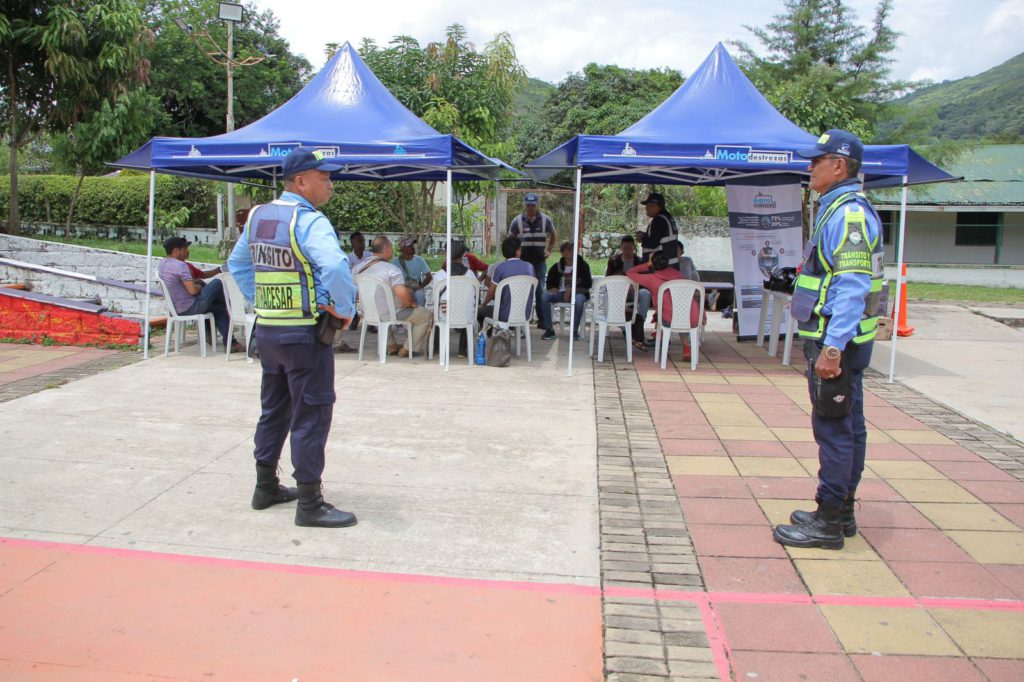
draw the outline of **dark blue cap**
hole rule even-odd
[[[651,192],[645,200],[639,202],[644,205],[651,204],[656,204],[662,207],[666,206],[665,205],[665,200],[664,196],[660,193]]]
[[[827,154],[836,154],[849,157],[859,162],[863,160],[863,144],[857,136],[847,131],[839,129],[832,129],[821,135],[813,148],[801,149],[796,150],[797,154],[805,158],[815,158]]]
[[[528,204],[537,205],[539,202],[537,193],[530,193],[525,194],[524,199],[524,204]]]
[[[329,172],[342,169],[342,165],[328,162],[332,159],[321,151],[306,147],[300,147],[293,149],[283,160],[283,178],[289,178],[304,171],[315,169]]]

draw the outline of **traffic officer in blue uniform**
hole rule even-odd
[[[779,525],[774,531],[774,540],[789,546],[842,549],[845,538],[855,535],[854,501],[865,463],[867,433],[863,410],[863,372],[869,366],[876,329],[879,298],[883,278],[881,220],[864,195],[857,177],[863,159],[863,145],[858,137],[844,130],[831,130],[821,136],[813,148],[797,152],[810,160],[810,188],[819,194],[817,217],[803,260],[792,301],[792,312],[804,343],[812,402],[812,428],[819,450],[817,511],[794,511],[790,518],[791,525]]]
[[[313,149],[298,147],[283,160],[284,191],[278,200],[254,208],[227,263],[245,297],[254,303],[256,318],[255,336],[263,371],[261,393],[262,411],[254,437],[257,481],[251,506],[257,510],[298,499],[295,521],[298,526],[339,527],[355,525],[355,514],[337,509],[323,500],[321,479],[325,464],[325,447],[330,429],[335,398],[334,377],[334,356],[330,338],[335,330],[346,328],[355,312],[355,288],[347,260],[329,220],[315,208],[329,201],[334,190],[329,172],[340,169]],[[297,488],[282,487],[277,476],[278,462],[288,433]]]

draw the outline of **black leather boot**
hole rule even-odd
[[[841,511],[841,524],[844,536],[849,538],[855,536],[857,532],[857,526],[854,507],[855,501],[855,488],[848,493],[844,501]],[[809,511],[795,510],[790,517],[790,523],[795,524],[806,523],[813,520],[817,512],[815,511]],[[821,503],[816,497],[815,501]]]
[[[809,522],[792,525],[779,525],[774,529],[773,538],[779,543],[790,546],[806,548],[843,549],[844,539],[841,525],[842,507],[834,507],[819,503],[813,519]]]
[[[337,509],[323,499],[321,482],[304,484],[298,483],[298,496],[299,500],[296,510],[295,522],[296,526],[334,528],[351,526],[357,524],[357,518],[353,513],[342,511]]]
[[[262,510],[274,505],[289,502],[297,499],[298,495],[297,489],[286,487],[280,484],[276,466],[267,466],[256,463],[257,480],[251,504],[253,509]]]

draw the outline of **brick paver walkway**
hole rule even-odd
[[[23,344],[0,343],[0,403],[51,388],[55,388],[74,380],[141,360],[141,353],[72,346],[47,346]]]
[[[771,528],[813,498],[817,465],[802,367],[787,368],[751,344],[737,344],[731,337],[710,335],[696,373],[685,363],[662,370],[642,355],[631,368],[617,348],[614,361],[595,368],[598,415],[606,658],[608,680],[698,679],[971,680],[1024,680],[1024,456],[1022,446],[902,386],[886,384],[875,374],[866,383],[866,413],[869,423],[868,471],[858,492],[860,533],[841,551],[788,549],[772,541]],[[665,493],[670,480],[679,504]]]

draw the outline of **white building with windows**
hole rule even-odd
[[[908,264],[1016,266],[1024,265],[1024,145],[985,145],[968,152],[945,170],[956,176],[964,176],[963,181],[913,187],[909,189],[904,259]],[[896,262],[899,212],[899,192],[894,190],[870,192],[873,203],[880,212],[885,229],[886,261]]]

